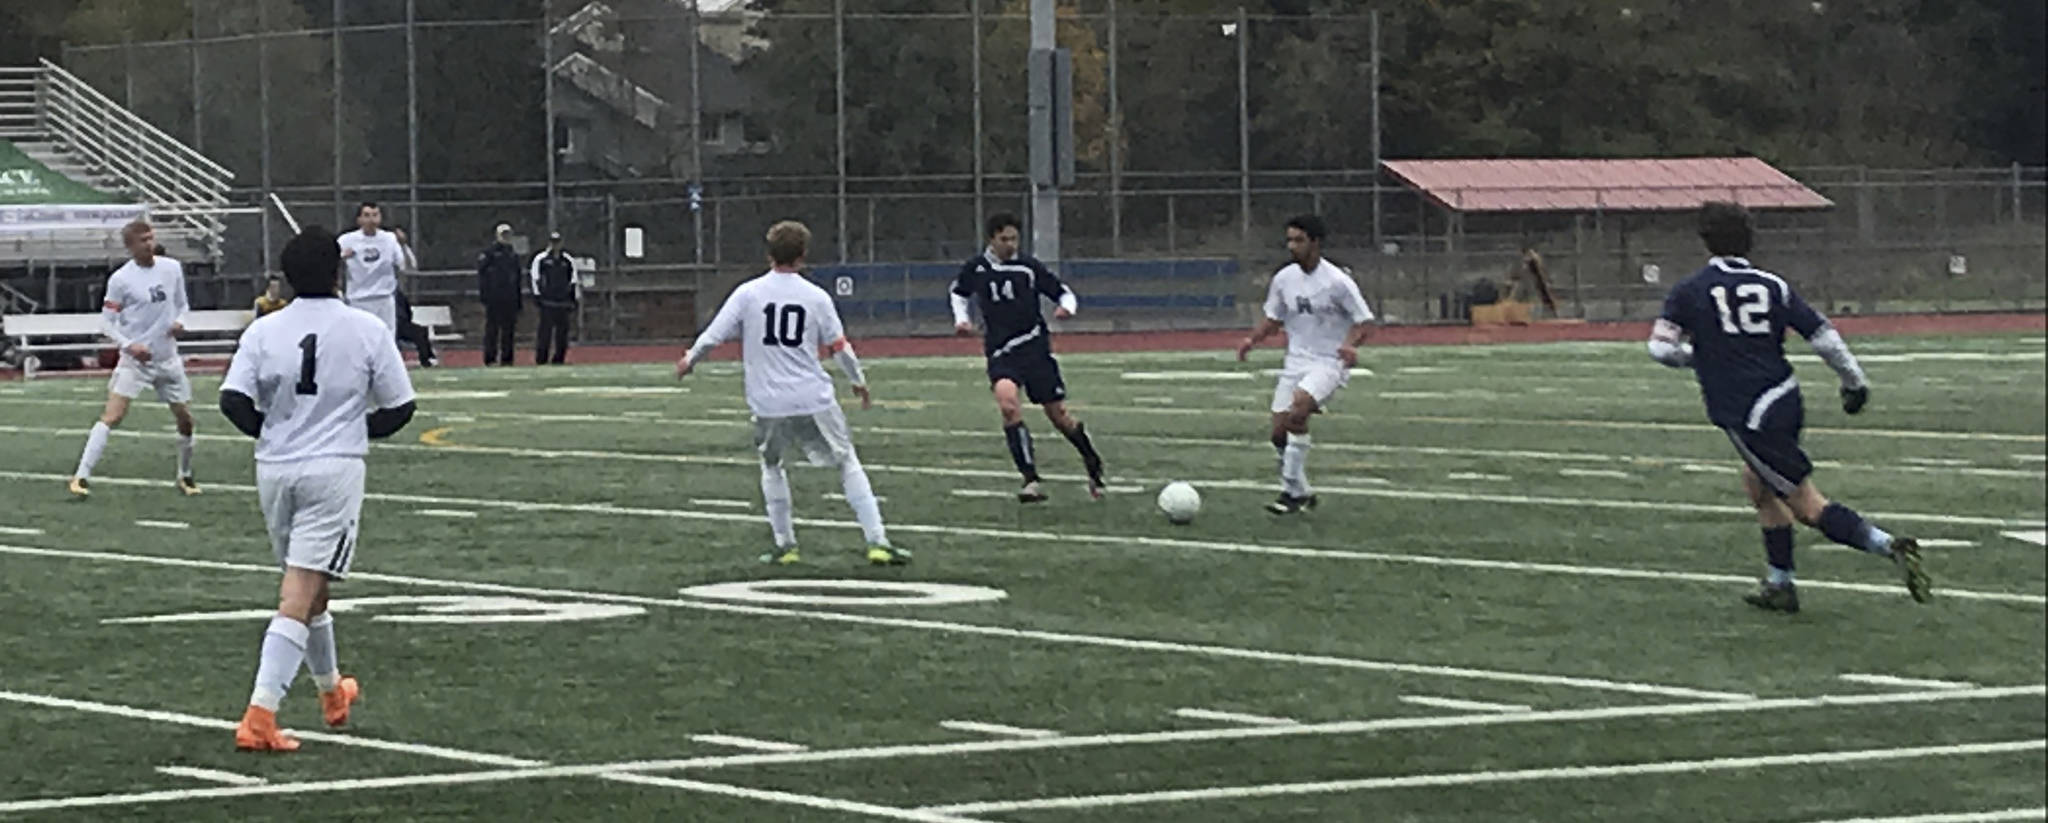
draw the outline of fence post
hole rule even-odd
[[[615,193],[608,192],[606,196],[606,223],[608,267],[606,290],[608,309],[608,341],[616,341],[618,337],[618,289],[620,276],[619,251],[618,247],[620,231],[617,218],[617,198]]]

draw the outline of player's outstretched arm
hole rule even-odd
[[[1658,362],[1672,368],[1684,368],[1690,366],[1692,358],[1692,348],[1683,341],[1683,330],[1677,323],[1660,317],[1653,326],[1652,332],[1647,344],[1649,356]]]
[[[715,347],[736,338],[742,327],[741,311],[742,295],[736,293],[721,306],[711,322],[697,338],[676,365],[676,374],[679,379],[691,373],[695,365]]]
[[[1800,294],[1786,287],[1782,307],[1784,324],[1805,337],[1815,352],[1838,376],[1841,382],[1840,392],[1844,411],[1849,414],[1857,414],[1866,406],[1870,394],[1867,377],[1857,360],[1839,333],[1825,317],[1807,303]]]
[[[408,400],[394,407],[379,409],[370,413],[367,417],[368,434],[371,439],[385,439],[395,434],[406,426],[414,416],[416,409],[415,401]]]

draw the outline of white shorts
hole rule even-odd
[[[800,448],[813,465],[836,466],[857,458],[842,408],[835,405],[828,409],[811,415],[771,418],[753,418],[755,445],[765,466],[782,465],[784,454],[792,447]]]
[[[360,511],[364,495],[365,463],[361,458],[331,457],[284,463],[259,463],[256,473],[260,504],[276,558],[281,567],[300,568],[320,572],[334,579],[345,579],[355,555]]]
[[[350,306],[373,314],[389,329],[394,332],[394,346],[396,345],[395,336],[397,327],[396,304],[395,296],[390,295],[371,297],[351,298],[347,301]]]
[[[122,354],[109,381],[109,392],[133,400],[146,388],[153,389],[162,402],[175,405],[189,404],[192,398],[192,391],[181,357],[175,357],[143,363]]]
[[[1315,401],[1318,408],[1322,408],[1348,383],[1349,371],[1340,364],[1333,364],[1328,366],[1318,365],[1284,370],[1277,381],[1271,404],[1271,411],[1276,414],[1288,412],[1293,406],[1296,389],[1308,393]]]

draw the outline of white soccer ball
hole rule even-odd
[[[1184,525],[1191,522],[1200,510],[1201,496],[1193,486],[1185,482],[1173,482],[1164,487],[1157,498],[1157,505],[1169,521],[1178,525]]]

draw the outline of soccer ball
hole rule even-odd
[[[1190,523],[1199,511],[1201,504],[1201,497],[1193,486],[1185,482],[1173,482],[1164,487],[1157,498],[1157,505],[1169,521],[1177,525],[1184,525]]]

